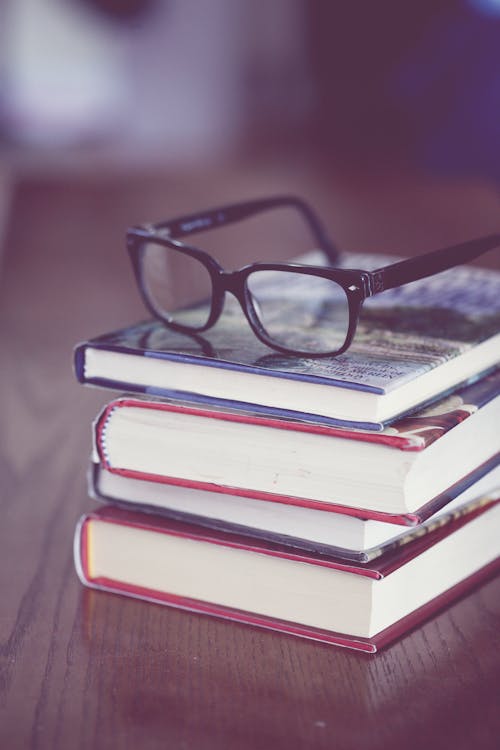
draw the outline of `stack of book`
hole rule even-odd
[[[94,448],[89,474],[90,494],[105,504],[79,521],[75,537],[75,562],[80,579],[88,586],[369,652],[376,651],[500,568],[500,275],[472,268],[459,268],[367,300],[355,341],[347,353],[332,359],[307,359],[276,354],[255,339],[240,312],[229,307],[213,330],[202,337],[177,334],[156,321],[149,321],[84,342],[75,349],[75,370],[80,382],[122,392],[108,403],[94,424]],[[350,258],[350,266],[364,267],[367,262]]]

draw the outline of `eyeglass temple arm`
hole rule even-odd
[[[376,294],[388,289],[394,288],[435,274],[472,260],[487,251],[500,245],[500,234],[491,235],[421,255],[378,269],[370,274],[372,283],[372,294]]]
[[[158,229],[168,229],[172,239],[177,239],[195,233],[221,227],[250,217],[258,213],[276,208],[289,206],[295,208],[300,212],[310,228],[318,247],[324,252],[331,263],[337,263],[340,253],[327,234],[321,222],[315,212],[305,201],[294,196],[280,196],[272,198],[256,200],[248,202],[227,205],[200,213],[188,215],[154,225]]]

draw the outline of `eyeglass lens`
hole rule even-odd
[[[207,324],[210,313],[213,287],[211,277],[206,267],[195,258],[187,254],[153,242],[149,242],[142,245],[141,272],[143,284],[151,304],[159,315],[170,322],[195,329],[201,328]]]
[[[269,339],[278,345],[286,349],[317,354],[336,351],[342,348],[347,337],[349,326],[349,306],[345,290],[334,281],[321,277],[298,272],[278,270],[256,270],[248,276],[246,285],[247,293],[247,303],[251,305]]]
[[[345,290],[332,280],[295,271],[281,270],[254,270],[247,278],[245,286],[246,304],[250,307],[269,341],[286,350],[315,354],[334,352],[342,348],[347,337],[349,326],[349,306]],[[152,242],[143,244],[141,269],[142,281],[151,305],[160,316],[169,322],[195,330],[203,328],[207,323],[210,315],[213,286],[211,276],[203,263],[186,253]]]

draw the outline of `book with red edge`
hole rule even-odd
[[[428,518],[499,463],[498,426],[500,419],[500,370],[475,384],[459,390],[428,409],[395,423],[380,433],[337,428],[325,425],[173,402],[125,396],[111,401],[96,420],[94,432],[96,455],[102,468],[118,476],[308,508],[339,513],[396,524],[415,525]]]
[[[408,526],[357,517],[351,515],[276,503],[251,498],[132,478],[111,473],[97,463],[90,463],[88,475],[89,495],[101,503],[112,503],[125,509],[159,514],[190,523],[257,538],[270,542],[359,562],[369,562],[395,548],[407,544],[463,515],[474,512],[477,508],[495,501],[500,495],[500,464],[492,469],[449,501],[428,519],[415,526]]]
[[[81,581],[89,587],[227,619],[327,643],[372,653],[387,645],[500,569],[500,543],[497,531],[500,518],[500,504],[492,503],[368,564],[355,564],[330,556],[301,552],[282,545],[271,544],[143,513],[129,512],[113,506],[107,506],[82,518],[77,526],[74,543],[75,565]]]

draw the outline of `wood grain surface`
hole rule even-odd
[[[0,272],[0,339],[1,471],[0,580],[0,747],[7,749],[192,748],[196,750],[268,748],[475,748],[497,748],[500,735],[500,578],[492,580],[374,658],[218,620],[83,589],[72,568],[72,535],[77,518],[92,506],[85,489],[91,420],[112,394],[77,386],[72,373],[72,346],[81,339],[144,317],[124,250],[123,237],[126,225],[245,197],[295,190],[315,201],[340,240],[348,247],[397,251],[406,237],[407,252],[423,250],[493,231],[498,209],[492,192],[480,186],[451,187],[404,181],[370,192],[369,183],[351,178],[338,182],[320,172],[245,166],[228,173],[185,175],[30,176],[16,180]]]

